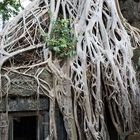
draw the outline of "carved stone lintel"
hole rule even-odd
[[[40,98],[39,101],[37,99],[29,98],[16,98],[14,99],[9,99],[8,104],[8,111],[10,112],[25,111],[34,111],[39,109],[40,110],[48,110],[49,106],[49,103],[48,98]],[[6,105],[4,99],[1,104],[0,102],[0,112],[2,111],[6,111]]]

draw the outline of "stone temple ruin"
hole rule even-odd
[[[49,125],[48,126],[49,115],[48,110],[49,112],[49,101],[47,97],[42,95],[39,96],[41,97],[38,97],[35,90],[37,86],[36,82],[31,79],[27,76],[23,76],[19,75],[16,73],[10,73],[10,77],[12,82],[12,85],[9,90],[9,96],[7,101],[7,99],[3,97],[3,99],[0,105],[0,110],[2,113],[2,115],[0,119],[0,124],[5,127],[0,131],[0,133],[1,139],[4,140],[4,136],[7,129],[6,125],[9,123],[8,140],[43,140],[47,137],[48,133]],[[57,110],[56,119],[57,125],[59,132],[58,132],[60,140],[64,139],[65,136],[66,138],[66,133],[63,126],[62,117],[59,111]],[[50,84],[52,82],[52,78],[50,74],[44,71],[41,76],[43,77],[47,77],[48,78],[43,80],[49,80]],[[9,112],[8,117],[9,122],[7,122],[6,115],[6,109]],[[2,86],[4,91],[4,81]]]
[[[43,63],[39,69],[36,67],[24,71],[24,68],[20,71],[24,73],[23,75],[18,71],[8,71],[3,68],[2,73],[6,73],[8,77],[1,77],[2,85],[2,99],[0,102],[0,140],[43,140],[48,137],[49,133],[49,117],[51,117],[49,113],[50,105],[48,97],[44,95],[44,86],[42,89],[38,89],[38,81],[35,77],[33,78],[25,74],[27,73],[33,76],[39,77],[42,81],[40,81],[44,84],[49,83],[48,88],[51,89],[54,83],[53,75],[48,70],[44,70],[43,67]],[[120,0],[122,12],[129,22],[140,29],[140,15],[134,13],[139,13],[140,8],[137,7],[140,3],[132,0]],[[5,67],[11,65],[11,63],[15,64],[18,70],[18,65],[21,65],[21,63],[28,64],[35,63],[32,61],[37,61],[41,62],[43,58],[40,57],[41,50],[38,49],[31,53],[27,53],[16,55],[11,59],[5,63]],[[59,108],[55,107],[56,111],[55,115],[58,140],[67,140],[67,134],[65,129],[62,115],[60,112]],[[119,140],[119,136],[114,127],[112,123],[108,122],[107,121],[108,129],[111,133],[110,134],[111,140]],[[135,57],[134,60],[135,64],[138,65],[139,57],[139,53],[136,59]],[[132,3],[136,8],[130,12],[130,8],[129,7]],[[49,19],[42,19],[42,27],[45,22]],[[10,87],[7,87],[8,79],[10,79]],[[36,40],[35,44],[39,43],[39,40]],[[35,14],[40,14],[37,10]],[[16,24],[21,24],[20,20]],[[4,94],[8,91],[8,95]],[[18,30],[18,28],[15,27],[15,30]],[[136,18],[132,18],[134,15]],[[24,46],[24,40],[22,43]],[[56,103],[55,106],[59,106]],[[24,58],[24,62],[22,61]],[[46,81],[46,83],[42,82]],[[34,27],[37,28],[37,26]],[[46,140],[52,140],[51,139]],[[30,20],[30,15],[29,18]],[[19,42],[20,44],[20,39]],[[131,140],[133,139],[128,139]]]
[[[2,95],[0,101],[0,140],[44,140],[49,134],[49,110],[50,106],[49,105],[49,101],[48,97],[43,94],[45,89],[39,90],[39,95],[38,92],[38,83],[36,79],[26,74],[22,75],[19,73],[13,71],[6,74],[9,78],[11,82],[10,81],[10,86],[8,89],[8,94],[6,94],[7,92],[7,81],[8,79],[4,77],[1,77],[2,89]],[[29,52],[24,54],[17,55],[9,61],[7,61],[4,65],[4,67],[7,67],[13,63],[15,67],[26,64],[33,63],[33,61],[36,61],[41,62],[42,58],[41,57],[40,59],[38,54],[43,52],[41,52],[38,48],[38,50],[32,51],[32,53]],[[66,130],[64,129],[64,125],[62,120],[62,116],[59,110],[59,109],[56,108],[56,124],[59,140],[62,140],[66,138]],[[47,81],[49,84],[49,88],[51,88],[53,84],[53,80],[52,76],[49,72],[44,70],[39,76],[42,80]],[[35,68],[28,69],[31,76],[38,74],[41,69],[42,72],[42,65],[39,70]],[[2,73],[6,73],[5,68],[2,71]],[[14,33],[16,29],[15,25],[13,31]],[[27,12],[28,14],[28,9]],[[46,20],[45,18],[44,21]]]

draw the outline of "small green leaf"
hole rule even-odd
[[[60,51],[59,47],[53,47],[53,50],[56,52],[60,52]]]

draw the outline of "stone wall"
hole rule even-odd
[[[140,29],[140,0],[118,0],[120,1],[120,5],[121,9],[123,15],[126,19],[131,25]],[[134,50],[134,55],[132,59],[132,60],[134,64],[135,69],[137,73],[137,79],[140,86],[140,48],[138,48]]]
[[[140,0],[120,0],[120,4],[122,13],[123,15],[127,20],[130,24],[140,29]]]
[[[122,13],[123,15],[131,25],[140,29],[140,0],[120,0],[120,4]],[[133,59],[134,65],[137,72],[137,76],[139,84],[140,86],[140,48],[138,48],[134,50],[134,54]],[[140,134],[130,134],[132,135],[128,135],[125,139],[126,140],[140,140]]]

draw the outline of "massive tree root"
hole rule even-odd
[[[139,31],[128,24],[122,18],[117,1],[113,0],[35,0],[21,13],[12,21],[6,25],[1,34],[0,45],[0,78],[1,76],[0,85],[2,86],[4,80],[7,90],[3,90],[1,86],[0,91],[1,100],[3,96],[8,96],[9,90],[12,82],[10,76],[16,73],[17,74],[32,78],[37,84],[36,92],[39,98],[40,93],[47,95],[50,100],[50,134],[46,140],[57,139],[57,128],[55,122],[55,108],[57,103],[63,116],[65,128],[69,139],[74,140],[80,140],[84,139],[91,140],[110,140],[107,123],[107,116],[109,115],[117,131],[120,136],[124,135],[130,132],[139,130],[137,123],[139,124],[139,102],[140,98],[139,89],[135,76],[135,72],[131,60],[134,48],[139,45],[140,38]],[[42,34],[46,33],[50,36],[54,22],[59,17],[66,19],[70,19],[70,27],[74,29],[77,40],[75,47],[77,55],[70,58],[68,57],[64,59],[54,56],[53,54],[45,45]],[[52,76],[52,83],[44,80],[40,75],[47,70]],[[105,113],[109,110],[109,114]]]

